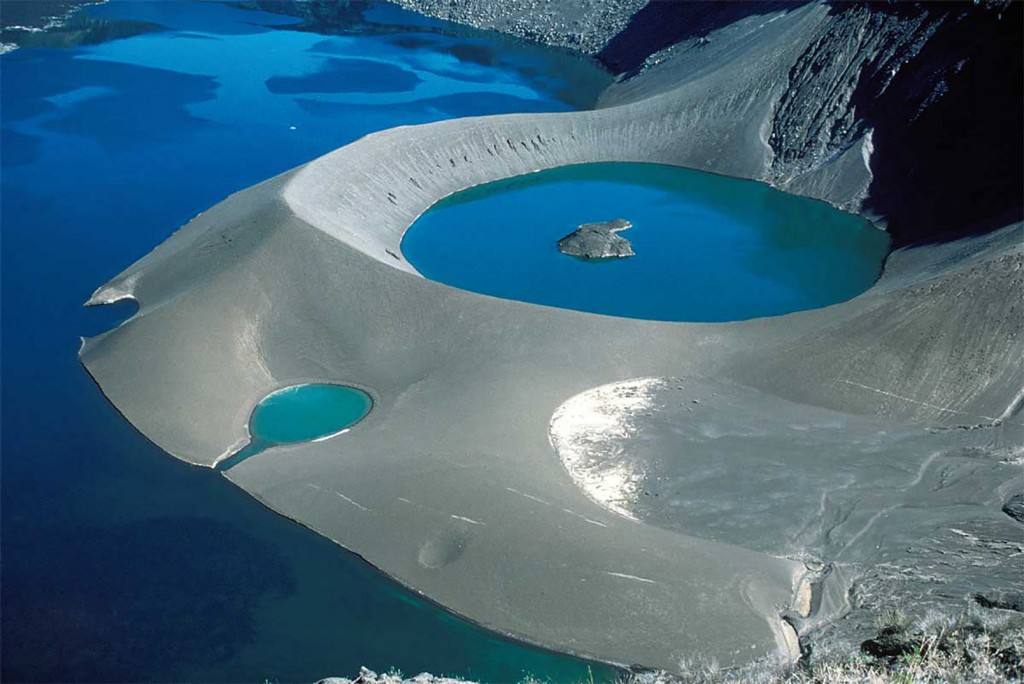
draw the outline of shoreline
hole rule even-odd
[[[625,520],[594,503],[572,483],[547,440],[550,417],[565,400],[600,385],[641,377],[695,376],[730,381],[789,401],[855,415],[878,415],[893,424],[952,428],[1012,412],[1023,373],[1011,333],[1019,327],[1010,302],[1020,280],[1020,224],[987,236],[892,252],[876,285],[849,302],[780,317],[721,324],[661,323],[588,314],[486,297],[425,280],[400,256],[402,236],[417,216],[443,197],[480,183],[561,165],[599,161],[654,161],[754,179],[768,174],[762,119],[776,88],[763,78],[802,46],[773,49],[823,20],[823,8],[814,5],[781,15],[755,41],[742,34],[742,50],[695,80],[628,104],[582,112],[477,117],[381,131],[236,195],[208,210],[94,294],[90,304],[131,296],[141,304],[138,313],[113,331],[84,341],[80,358],[109,400],[148,438],[182,460],[205,466],[238,441],[246,417],[273,385],[295,384],[297,378],[372,388],[377,409],[338,440],[268,449],[224,474],[271,509],[341,544],[401,583],[482,626],[563,652],[672,670],[687,656],[699,652],[736,665],[768,656],[797,658],[782,615],[807,602],[800,590],[807,572],[802,563]],[[782,189],[807,190],[840,207],[861,201],[872,172],[859,148],[835,160],[836,178],[791,179]],[[816,629],[838,615],[829,607],[806,618]],[[716,37],[708,64],[729,47],[728,36]],[[913,374],[918,367],[950,369],[939,376]],[[734,92],[754,93],[737,111]],[[969,302],[951,299],[953,291],[970,291]],[[313,483],[338,497],[310,493]]]

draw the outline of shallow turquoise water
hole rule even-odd
[[[340,385],[320,384],[308,384],[281,389],[269,395],[259,403],[250,420],[251,433],[255,439],[271,443],[282,444],[320,439],[349,427],[365,417],[372,407],[372,401],[368,394],[358,389]]]
[[[250,443],[235,454],[219,463],[216,469],[224,470],[232,467],[249,457],[272,446],[324,439],[346,430],[364,418],[372,408],[373,402],[368,394],[356,388],[341,385],[325,384],[303,384],[284,388],[267,395],[255,408],[249,420]]]
[[[787,195],[762,184],[670,166],[632,163],[598,163],[557,168],[475,187],[440,201],[410,227],[401,245],[407,258],[424,276],[459,288],[504,298],[617,316],[674,321],[722,321],[747,319],[821,307],[852,298],[875,283],[890,245],[887,234],[859,218],[813,200]],[[636,257],[593,262],[566,256],[557,250],[557,241],[584,223],[607,221],[618,218],[629,220],[634,227],[620,234],[632,243]]]
[[[348,24],[304,24],[296,17],[244,8],[257,3],[160,0],[111,2],[82,11],[115,27],[124,19],[156,25],[151,32],[64,49],[24,48],[1,56],[2,245],[0,326],[3,330],[0,532],[3,558],[0,679],[15,682],[311,682],[331,674],[354,675],[361,666],[452,674],[483,681],[514,682],[529,673],[554,681],[588,681],[587,662],[517,643],[458,619],[388,579],[339,546],[271,512],[215,472],[173,460],[140,435],[111,407],[77,361],[79,336],[103,333],[132,312],[132,304],[83,309],[91,291],[152,249],[186,221],[231,194],[379,129],[468,115],[521,111],[565,111],[590,100],[609,78],[582,61],[484,34],[470,33],[379,3],[316,3],[319,9],[344,12]],[[309,9],[312,3],[261,3],[262,6]],[[612,677],[610,668],[593,667],[597,679]]]

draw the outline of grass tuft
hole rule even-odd
[[[723,684],[740,682],[754,684],[1000,684],[1024,681],[1024,617],[1013,612],[972,609],[956,617],[932,613],[915,620],[900,610],[891,610],[876,621],[877,636],[865,642],[860,650],[835,646],[814,648],[810,656],[793,666],[764,662],[740,669],[722,669],[713,661],[691,660],[681,663],[679,676],[662,673],[642,673],[628,676],[618,684]]]

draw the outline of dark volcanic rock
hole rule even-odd
[[[1024,127],[1022,16],[1023,3],[944,3],[830,2],[830,19],[791,70],[785,90],[774,113],[769,143],[774,151],[773,172],[784,177],[807,170],[841,152],[867,131],[873,131],[871,166],[873,177],[865,210],[884,218],[897,246],[940,241],[988,230],[1020,219],[1024,164],[1020,160]]]
[[[909,634],[899,627],[886,627],[877,636],[862,643],[861,650],[869,655],[878,658],[890,658],[897,657],[914,652],[920,646],[920,640]]]
[[[624,29],[613,37],[597,55],[598,60],[614,73],[634,73],[643,68],[648,57],[685,39],[696,36],[705,36],[712,31],[749,16],[798,7],[810,0],[746,0],[742,2],[649,2],[633,15]]]
[[[1019,522],[1024,523],[1024,494],[1016,494],[1009,499],[1003,506],[1001,510],[1007,515]]]
[[[584,259],[597,259],[624,258],[634,256],[634,252],[629,241],[617,234],[632,227],[631,223],[623,219],[617,219],[606,222],[583,224],[574,232],[558,240],[558,250],[564,254]]]
[[[998,592],[1000,593],[976,594],[971,598],[979,605],[986,608],[1024,612],[1024,594],[1012,592]]]

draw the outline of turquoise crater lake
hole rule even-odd
[[[254,411],[250,420],[251,431],[255,440],[279,444],[309,441],[330,437],[350,427],[365,417],[372,407],[372,400],[367,393],[352,387],[328,384],[308,384],[284,388],[272,393],[262,400]]]
[[[409,228],[401,246],[409,262],[425,277],[459,288],[497,297],[602,314],[657,320],[705,322],[741,320],[822,307],[850,299],[876,282],[889,249],[888,235],[862,219],[815,200],[785,194],[763,184],[665,165],[634,163],[596,163],[562,167],[477,186],[439,201]],[[635,257],[588,261],[565,255],[557,249],[557,241],[582,225],[622,218],[634,226],[619,234],[631,242]]]
[[[272,446],[326,439],[346,431],[369,413],[373,404],[371,397],[364,391],[349,386],[332,384],[304,384],[284,388],[267,395],[254,409],[249,421],[251,440],[248,445],[217,465],[218,469],[223,470],[234,466],[249,457]]]

